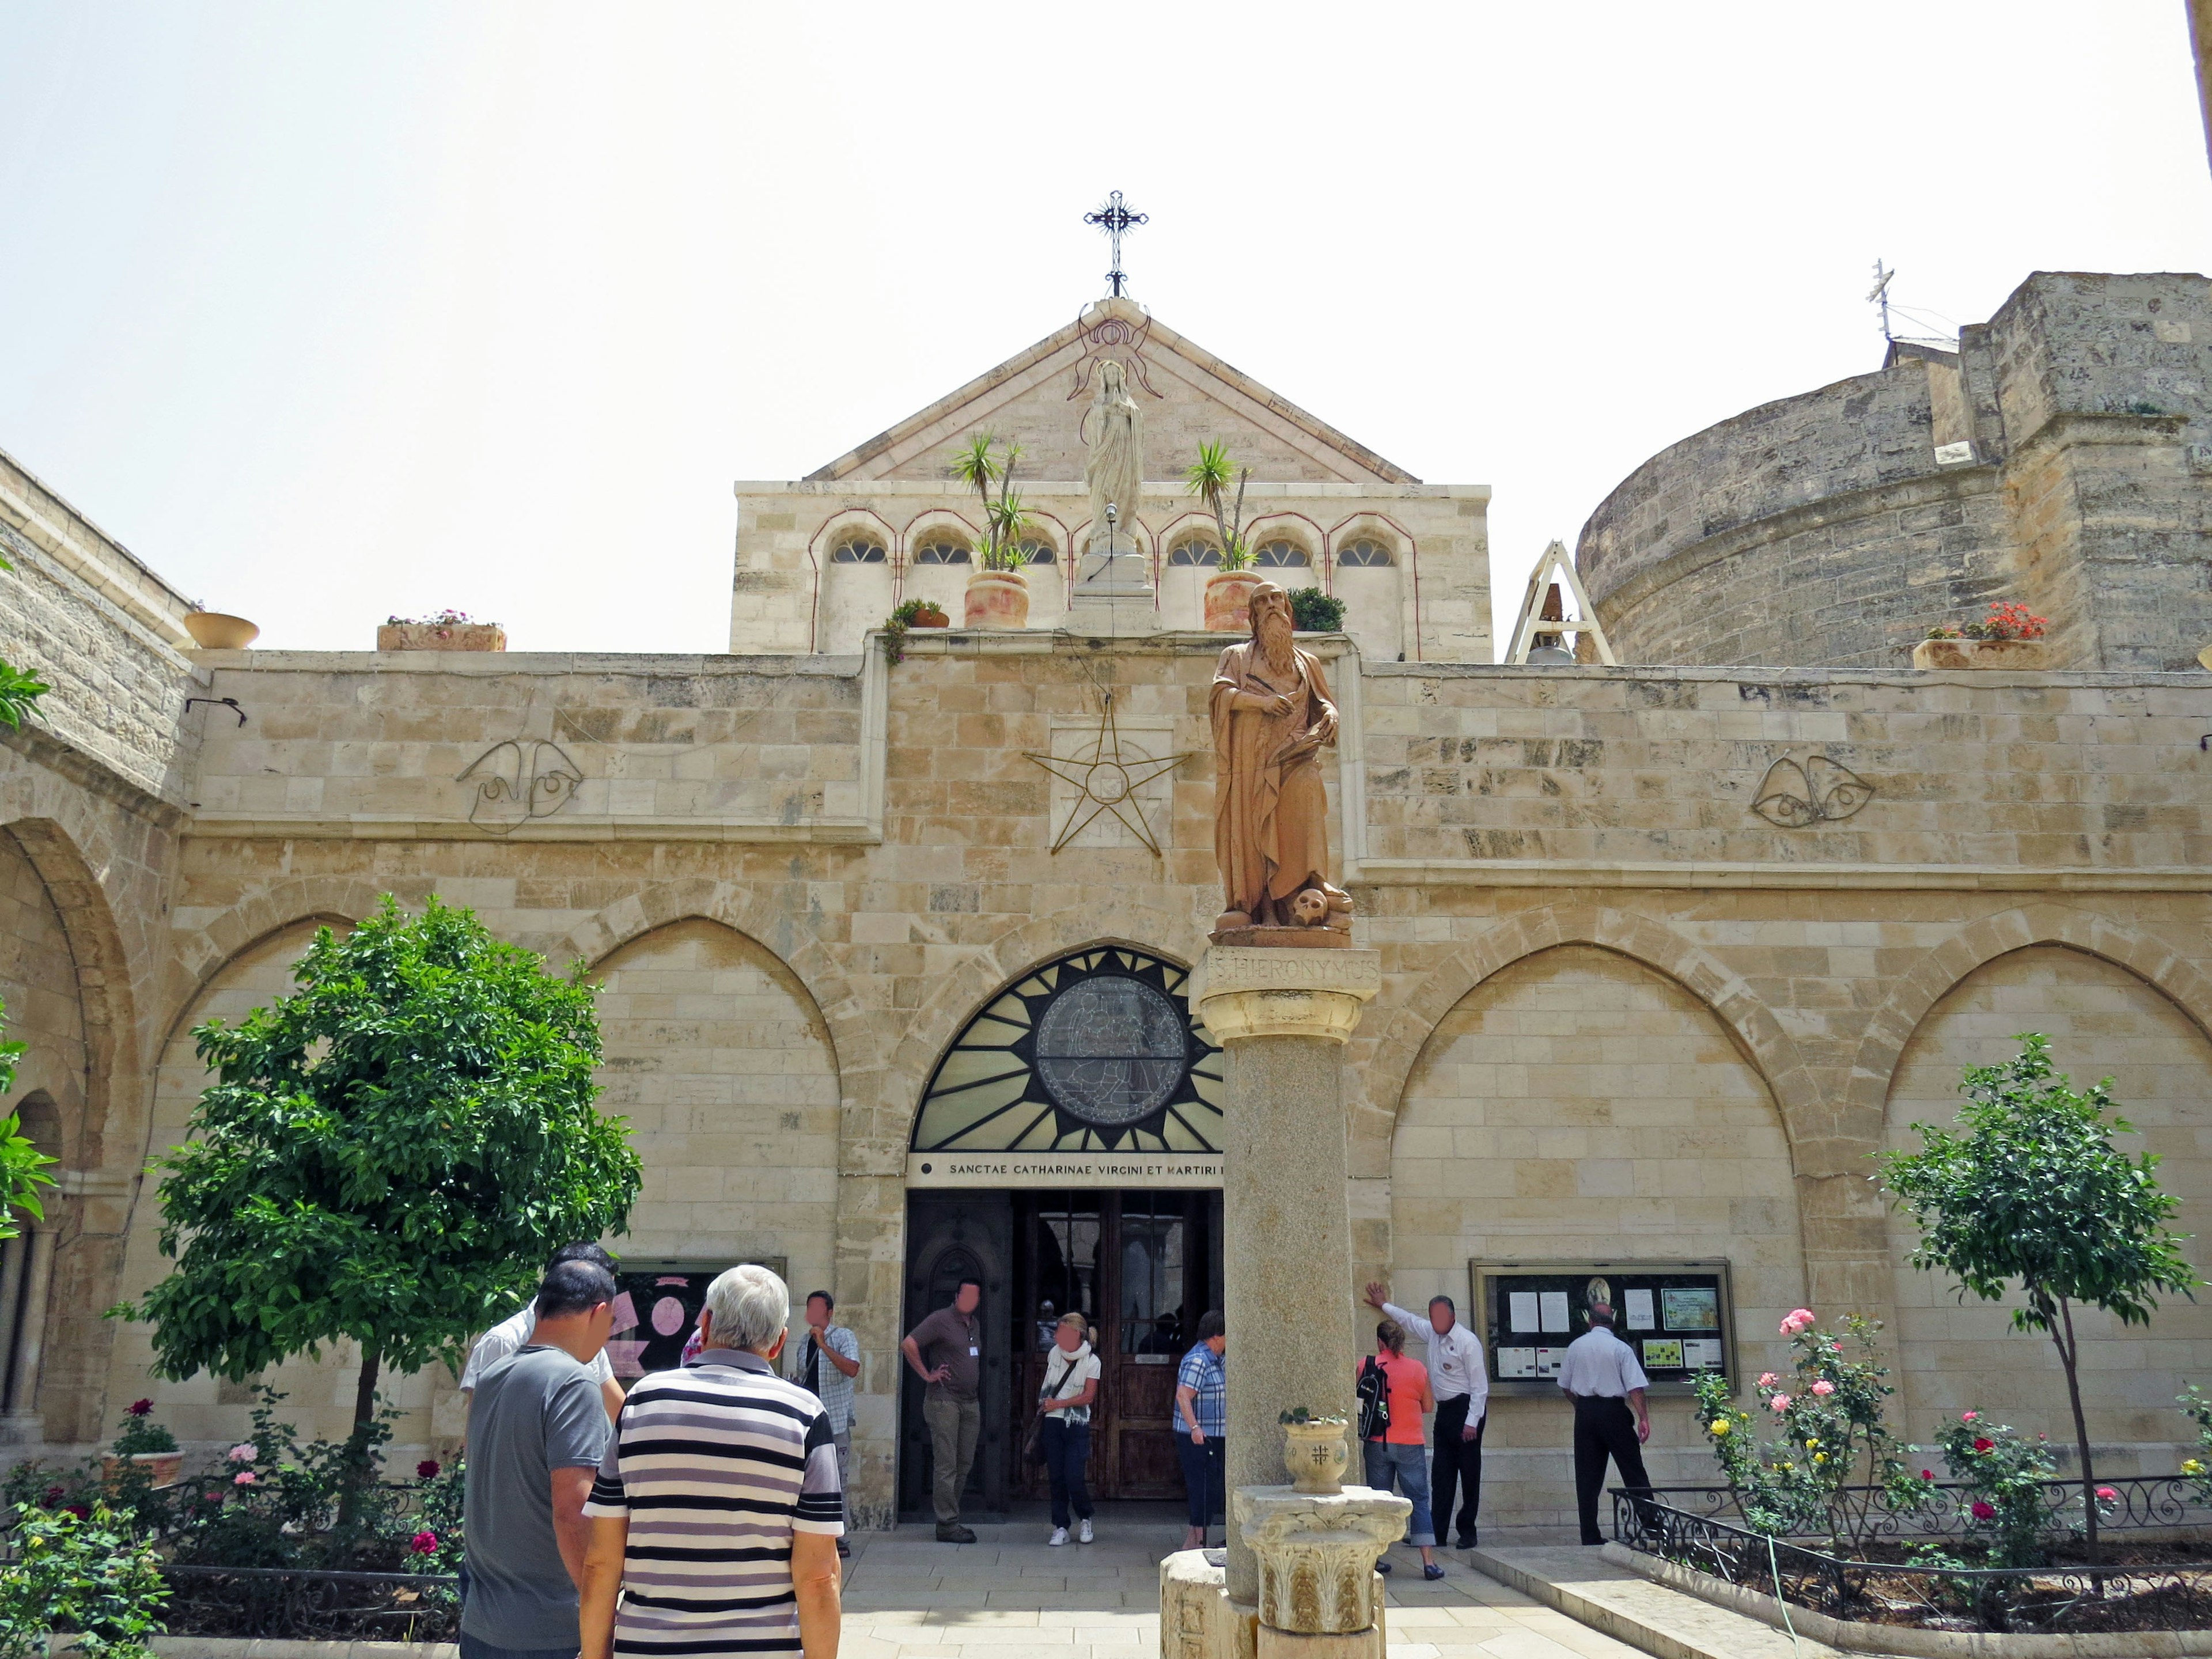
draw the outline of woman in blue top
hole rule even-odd
[[[1225,1378],[1223,1364],[1225,1341],[1224,1316],[1219,1311],[1207,1311],[1197,1326],[1198,1342],[1184,1357],[1178,1374],[1174,1423],[1177,1434],[1177,1447],[1188,1497],[1188,1530],[1183,1548],[1203,1548],[1212,1515],[1224,1493],[1225,1472]]]

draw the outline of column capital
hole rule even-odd
[[[1202,954],[1185,988],[1192,1008],[1218,1042],[1269,1036],[1313,1036],[1344,1043],[1356,1029],[1366,1003],[1376,998],[1381,988],[1380,953],[1373,950],[1273,948],[1213,945]]]

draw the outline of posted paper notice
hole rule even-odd
[[[1511,1291],[1507,1294],[1510,1306],[1509,1328],[1516,1332],[1535,1332],[1540,1330],[1537,1293],[1531,1291]]]
[[[1547,1291],[1540,1292],[1540,1331],[1547,1334],[1567,1332],[1570,1328],[1567,1291]]]
[[[1656,1328],[1653,1291],[1648,1288],[1630,1288],[1624,1291],[1626,1328],[1632,1330],[1650,1330]]]

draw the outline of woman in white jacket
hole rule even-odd
[[[1071,1312],[1058,1321],[1037,1401],[1042,1415],[1041,1439],[1049,1480],[1054,1529],[1047,1542],[1055,1547],[1069,1542],[1072,1510],[1080,1543],[1094,1542],[1093,1505],[1085,1480],[1092,1408],[1097,1398],[1103,1364],[1086,1340],[1086,1322],[1081,1314]]]

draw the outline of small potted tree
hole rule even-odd
[[[1250,568],[1253,554],[1243,532],[1244,495],[1252,469],[1237,465],[1222,442],[1201,442],[1196,459],[1185,471],[1188,492],[1200,498],[1215,520],[1220,544],[1219,570],[1207,580],[1204,592],[1204,625],[1208,631],[1248,632],[1249,593],[1264,580]],[[1227,497],[1233,482],[1233,504]]]
[[[2037,672],[2051,667],[2051,647],[2044,642],[2049,619],[2031,614],[2023,604],[1996,601],[1985,617],[1955,629],[1936,627],[1913,649],[1912,664],[1917,669],[2004,668]]]
[[[1000,448],[994,434],[981,432],[954,451],[947,469],[951,477],[977,489],[984,519],[984,535],[963,597],[963,626],[972,629],[1018,629],[1026,627],[1030,600],[1020,543],[1032,520],[1010,484],[1022,450],[1012,442]]]

